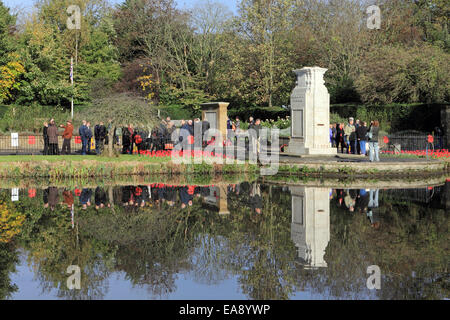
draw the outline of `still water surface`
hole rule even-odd
[[[449,298],[449,220],[450,184],[416,189],[337,189],[319,187],[266,185],[255,182],[201,186],[185,186],[161,184],[86,188],[0,189],[0,236],[0,298],[5,299],[440,299]],[[367,267],[377,264],[381,271],[381,289],[367,289]],[[67,285],[69,265],[80,266],[80,289],[69,290]]]

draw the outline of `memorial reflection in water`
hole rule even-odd
[[[8,286],[0,289],[1,297],[22,298],[25,291],[31,294],[27,298],[42,298],[40,286],[46,288],[44,295],[49,298],[126,298],[131,294],[135,298],[160,297],[183,298],[195,283],[196,289],[191,298],[210,298],[211,286],[217,286],[217,298],[287,299],[308,298],[340,298],[344,297],[404,299],[413,297],[441,298],[449,295],[441,280],[446,278],[448,233],[449,184],[390,189],[372,185],[364,185],[338,190],[335,185],[289,185],[263,184],[253,181],[232,184],[184,185],[158,183],[120,186],[107,186],[24,188],[0,189],[2,224],[0,252],[6,265],[1,266]],[[78,292],[66,289],[64,270],[75,261],[81,264],[82,279],[94,279]],[[366,267],[375,263],[392,274],[384,274],[381,291],[371,291],[366,288]],[[117,293],[117,288],[133,288],[137,285],[147,287],[147,293]],[[16,268],[18,273],[6,271]],[[425,279],[435,279],[431,284]]]
[[[315,268],[326,267],[327,264],[324,258],[326,248],[330,239],[330,203],[329,199],[331,189],[327,188],[295,187],[290,187],[292,202],[292,225],[291,223],[292,240],[297,248],[299,258],[305,267]]]

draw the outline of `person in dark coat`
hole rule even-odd
[[[48,188],[43,190],[43,196],[44,208],[48,208],[49,204],[49,194],[50,188]]]
[[[210,125],[209,121],[205,120],[203,120],[202,123],[202,130],[203,144],[202,142],[203,147],[206,147],[208,139],[208,137],[204,134],[210,129]]]
[[[54,119],[51,119],[47,131],[49,139],[49,144],[50,154],[53,155],[57,155],[59,154],[58,143],[58,128],[56,127]]]
[[[336,126],[336,147],[338,152],[339,150],[339,145],[341,148],[341,153],[344,153],[344,148],[346,148],[345,140],[344,135],[345,135],[344,130],[344,124],[342,123],[337,123]]]
[[[49,205],[51,210],[53,211],[58,203],[58,188],[54,187],[49,187],[48,200]]]
[[[49,145],[48,128],[48,123],[44,121],[43,126],[44,124],[43,131],[44,148],[43,153],[44,155],[48,155],[49,153]]]
[[[99,155],[103,152],[105,140],[107,132],[106,128],[103,122],[101,122],[94,127],[95,146],[96,150],[96,154]]]
[[[177,199],[177,187],[173,186],[169,185],[171,186],[166,186],[166,192],[165,196],[166,202],[168,205],[172,207],[176,203]]]
[[[129,125],[126,129],[125,126],[122,130],[122,146],[123,144],[122,154],[132,154],[133,150],[133,141],[134,129],[131,123]]]
[[[128,148],[128,152],[129,154],[133,154],[134,140],[133,142],[134,134],[134,128],[132,124],[129,124],[128,128],[127,129],[129,135],[128,136],[129,141]]]
[[[179,139],[182,146],[182,149],[183,151],[188,149],[190,132],[190,128],[188,123],[186,121],[182,120],[182,125],[180,129],[180,137]]]
[[[130,138],[130,134],[127,127],[123,127],[122,130],[122,154],[128,154],[129,152]]]
[[[167,123],[163,120],[160,124],[157,131],[157,138],[156,149],[157,151],[166,149],[165,148],[165,144],[167,140],[168,134],[168,130]]]
[[[357,140],[357,150],[358,154],[362,154],[365,155],[366,153],[366,144],[368,128],[366,126],[366,122],[361,122],[363,123],[356,128]]]
[[[87,153],[87,146],[88,142],[87,133],[87,128],[86,124],[87,124],[86,120],[82,120],[82,124],[79,128],[79,133],[82,143],[82,148],[81,153],[82,155],[86,155]]]
[[[107,197],[106,193],[104,189],[100,187],[96,187],[94,194],[95,202],[95,209],[97,210],[100,208],[104,208],[105,206],[109,206],[109,204],[107,202]]]
[[[364,189],[360,189],[358,194],[357,195],[355,206],[356,211],[360,213],[367,212],[367,208],[369,204],[369,193]]]
[[[91,205],[91,202],[92,190],[88,188],[83,188],[80,197],[80,202],[82,206],[82,209],[84,210],[88,209],[86,208]]]
[[[369,138],[369,157],[371,162],[376,161],[380,161],[379,156],[379,145],[378,141],[379,135],[379,122],[377,121],[372,121],[370,126],[368,130]]]
[[[136,145],[139,153],[145,149],[145,138],[148,134],[143,129],[137,128],[134,132],[133,137],[133,141]]]
[[[192,206],[193,202],[193,195],[189,193],[189,189],[188,186],[181,186],[179,190],[179,195],[181,202],[181,208],[183,209],[187,207],[185,206]]]

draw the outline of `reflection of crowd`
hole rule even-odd
[[[220,194],[220,188],[213,185],[200,186],[194,185],[173,185],[158,183],[147,185],[113,187],[113,194],[116,204],[122,206],[123,208],[136,210],[140,208],[149,207],[156,207],[160,209],[164,208],[168,209],[172,207],[184,209],[193,206],[194,198],[202,198],[215,197],[217,202],[220,197],[237,197],[242,205],[249,207],[253,213],[261,214],[263,206],[261,186],[258,182],[250,183],[247,182],[239,184],[231,184],[226,187],[227,191],[225,195]],[[43,190],[43,196],[44,208],[48,208],[53,211],[59,206],[73,210],[76,206],[83,210],[87,210],[93,207],[97,211],[106,208],[111,208],[111,203],[108,192],[102,187],[90,188],[76,188],[72,190],[65,188],[49,187]]]
[[[53,211],[55,210],[58,204],[62,206],[66,206],[67,208],[71,209],[75,202],[74,194],[79,197],[79,203],[82,209],[85,210],[92,205],[92,201],[91,203],[93,192],[91,188],[75,189],[74,192],[68,189],[64,188],[62,192],[62,200],[60,203],[59,189],[56,187],[49,187],[43,191],[43,196],[44,208],[49,208]],[[100,187],[96,187],[94,193],[94,202],[96,210],[107,207],[109,208],[110,204],[106,193],[104,189]]]
[[[379,205],[378,201],[379,189],[337,189],[332,192],[331,197],[332,198],[336,197],[338,207],[344,208],[350,212],[353,213],[365,214],[374,228],[378,228],[380,224],[378,214],[378,209]]]

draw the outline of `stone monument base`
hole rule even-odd
[[[298,139],[292,138],[289,142],[288,148],[287,152],[292,154],[299,155],[328,155],[330,156],[337,155],[337,149],[332,147],[326,148],[305,148],[304,143],[303,141],[298,141]]]

